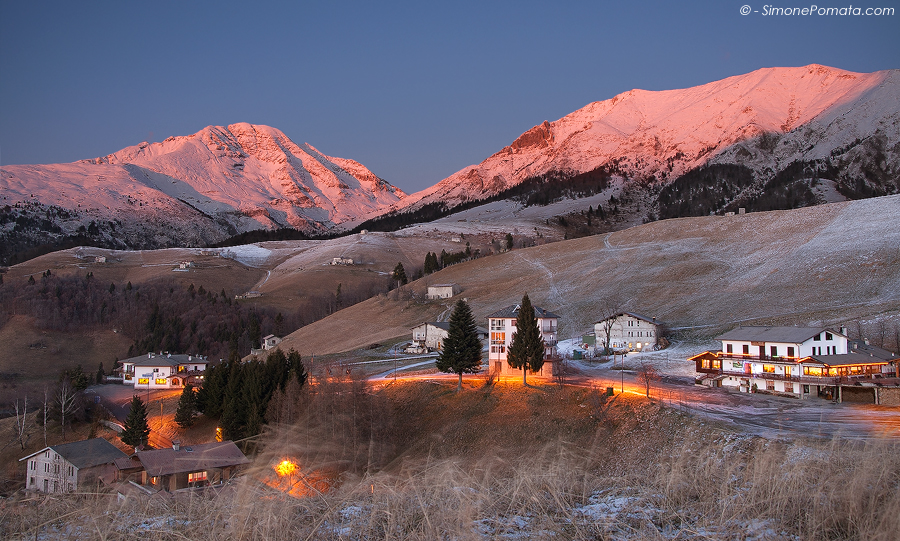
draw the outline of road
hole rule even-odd
[[[692,377],[663,376],[661,381],[652,382],[650,396],[700,416],[725,422],[746,432],[770,438],[787,438],[806,436],[830,438],[836,436],[855,439],[884,438],[900,439],[900,408],[846,403],[839,404],[815,397],[803,400],[764,394],[748,394],[722,388],[711,388],[694,385]],[[603,387],[613,387],[615,392],[623,392],[645,396],[645,389],[634,372],[605,369],[597,369],[588,374],[580,374],[567,379],[568,384]]]
[[[130,410],[130,404],[133,396],[138,395],[145,404],[148,415],[148,420],[151,430],[148,443],[155,448],[170,447],[173,442],[159,431],[159,424],[153,421],[159,421],[159,400],[180,394],[181,389],[163,390],[135,390],[131,385],[115,384],[106,384],[104,385],[93,385],[87,388],[86,393],[95,395],[100,397],[100,404],[121,423],[124,424]]]

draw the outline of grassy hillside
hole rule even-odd
[[[205,492],[184,492],[172,498],[121,498],[94,493],[64,498],[27,495],[10,498],[0,510],[0,537],[69,537],[74,533],[81,539],[492,539],[868,539],[888,541],[900,531],[900,496],[895,442],[772,442],[738,434],[654,402],[625,395],[608,398],[595,390],[549,386],[524,388],[520,385],[470,386],[457,395],[452,384],[415,383],[391,385],[371,393],[351,381],[321,385],[306,401],[300,422],[273,428],[261,441],[261,450],[247,474],[227,487]],[[285,459],[296,463],[300,470],[286,477],[276,477],[272,467]]]
[[[428,283],[458,282],[479,321],[494,310],[516,303],[526,291],[534,303],[561,315],[560,338],[570,338],[588,330],[608,306],[653,316],[675,328],[696,327],[708,335],[741,323],[798,324],[846,324],[853,331],[877,320],[887,322],[886,346],[895,348],[892,330],[900,320],[900,229],[896,226],[900,211],[900,195],[798,209],[722,217],[716,216],[659,221],[618,232],[522,249],[456,265],[413,283],[402,290],[349,307],[290,335],[285,344],[305,354],[348,351],[394,337],[407,338],[410,328],[445,311],[447,302],[419,300]]]

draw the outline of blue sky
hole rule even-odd
[[[301,2],[109,1],[65,2],[0,0],[0,164],[66,162],[105,155],[127,146],[196,132],[206,126],[246,122],[275,126],[297,143],[308,142],[326,154],[358,160],[383,178],[409,192],[417,191],[493,154],[532,126],[633,88],[656,90],[690,87],[764,67],[821,64],[861,72],[900,68],[900,13],[890,16],[763,16],[763,6],[806,7],[811,4],[756,4],[748,0],[696,2],[513,1],[449,2]],[[900,12],[900,1],[873,0],[857,7],[895,7]],[[819,7],[847,7],[836,0],[821,0]],[[761,13],[739,14],[744,3]]]

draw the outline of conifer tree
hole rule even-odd
[[[523,369],[523,384],[527,385],[527,371],[537,372],[543,366],[544,342],[538,327],[534,309],[526,292],[523,297],[516,319],[516,332],[512,335],[512,340],[507,352],[507,360],[510,366],[515,369]]]
[[[290,366],[287,357],[280,348],[276,348],[267,354],[266,367],[268,373],[267,380],[273,390],[276,388],[283,389],[290,375]]]
[[[398,287],[404,285],[408,284],[408,279],[403,266],[402,262],[398,262],[393,271],[392,275],[392,279],[398,282]]]
[[[300,353],[291,348],[288,355],[288,365],[291,373],[301,388],[308,381],[308,375],[305,369]]]
[[[477,335],[477,330],[474,317],[467,303],[463,299],[458,300],[450,317],[448,335],[443,342],[443,349],[436,361],[436,366],[441,372],[458,374],[458,382],[457,393],[462,389],[462,374],[467,373],[476,373],[481,369],[482,359],[481,351],[483,347]]]
[[[134,447],[146,442],[149,436],[150,432],[145,405],[137,395],[133,395],[130,410],[124,425],[124,429],[120,435],[121,442]]]
[[[193,385],[187,384],[183,389],[174,418],[175,422],[182,428],[188,428],[194,424],[194,419],[197,409],[197,400]]]
[[[229,360],[228,381],[225,389],[220,424],[227,439],[241,439],[242,430],[245,423],[247,412],[245,406],[243,392],[243,381],[245,374],[244,367],[240,361],[234,362]]]

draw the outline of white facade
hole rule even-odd
[[[203,373],[206,369],[208,364],[206,357],[190,355],[172,354],[160,354],[148,353],[147,356],[136,357],[122,361],[123,384],[132,385],[137,389],[166,389],[183,387],[188,383],[195,383],[203,378]]]
[[[845,334],[828,329],[820,328],[780,327],[740,327],[718,337],[722,342],[722,353],[760,359],[771,359],[776,358],[797,359],[815,355],[842,355],[848,353],[848,340]]]
[[[268,335],[263,338],[263,345],[262,343],[263,350],[271,350],[275,348],[282,342],[281,338],[274,335]]]
[[[39,491],[47,493],[58,493],[73,492],[78,485],[78,469],[51,448],[47,448],[27,460],[26,467],[26,489]]]
[[[522,375],[522,370],[510,367],[507,360],[507,352],[516,331],[516,322],[519,305],[509,307],[488,316],[489,324],[489,370],[500,376]],[[538,327],[545,345],[544,366],[537,374],[547,376],[556,374],[557,366],[558,316],[552,313],[535,306],[534,309]]]
[[[76,491],[79,485],[102,479],[110,483],[116,475],[115,459],[128,458],[126,454],[102,438],[87,439],[48,447],[20,459],[20,462],[25,462],[26,472],[26,489],[49,493],[63,493]]]
[[[427,298],[430,299],[444,299],[452,297],[460,292],[460,287],[456,284],[439,284],[428,287]]]
[[[609,326],[610,344],[610,349],[617,351],[638,351],[655,348],[658,342],[659,334],[659,325],[654,318],[649,318],[633,313],[625,312],[595,323],[594,328],[596,339],[596,347],[599,352],[606,346],[606,338],[607,330]]]
[[[423,323],[412,329],[414,347],[430,350],[441,350],[444,339],[448,336],[449,328],[449,323],[445,322],[441,323],[434,323]]]

